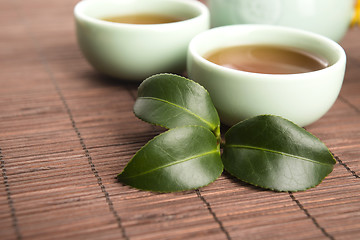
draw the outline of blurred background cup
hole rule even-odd
[[[197,34],[209,28],[209,12],[206,6],[198,1],[190,0],[86,0],[78,3],[74,9],[74,14],[76,25],[78,43],[82,52],[86,58],[94,68],[101,72],[114,77],[127,80],[141,81],[153,74],[164,72],[179,73],[184,72],[186,65],[186,54],[188,45],[191,39]],[[102,18],[133,14],[159,14],[184,19],[176,22],[160,24],[139,24],[117,23],[101,20]]]
[[[231,126],[244,119],[263,114],[270,114],[282,116],[301,126],[309,125],[323,116],[331,107],[337,98],[343,82],[346,63],[346,54],[340,45],[328,38],[311,32],[282,26],[247,24],[242,24],[215,28],[208,30],[197,35],[189,44],[187,68],[190,78],[204,86],[208,90],[221,119],[222,123]],[[323,58],[327,60],[328,66],[320,70],[289,74],[272,74],[249,72],[228,68],[211,62],[204,57],[212,52],[229,47],[243,45],[272,45],[296,48]]]
[[[348,28],[354,13],[355,0],[208,0],[207,2],[210,10],[212,27],[237,24],[265,24],[287,26],[315,32],[330,38],[335,41],[340,41],[345,34]]]

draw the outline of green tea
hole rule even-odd
[[[290,74],[310,72],[326,68],[329,64],[327,60],[321,57],[297,48],[284,46],[266,45],[239,45],[216,50],[205,55],[204,57],[208,60],[216,64],[226,67],[238,70],[249,72],[271,74]]]
[[[101,19],[103,20],[111,22],[121,23],[134,24],[158,24],[171,23],[180,21],[185,20],[172,16],[156,14],[151,14],[141,13],[143,14],[138,14],[124,15],[114,16],[103,18]]]

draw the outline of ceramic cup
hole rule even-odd
[[[207,7],[198,1],[188,0],[86,0],[78,3],[74,9],[74,14],[76,25],[78,43],[83,54],[93,67],[99,71],[114,77],[127,80],[141,81],[153,74],[164,72],[178,73],[185,70],[186,62],[186,53],[189,42],[195,35],[209,28],[209,13]],[[159,24],[133,24],[117,23],[101,20],[101,18],[121,15],[140,14],[138,13],[155,14],[161,14],[186,19],[186,20],[171,23]]]
[[[306,126],[317,120],[327,112],[336,100],[342,85],[345,70],[346,58],[344,50],[335,42],[318,34],[292,28],[268,25],[260,25],[251,24],[247,25],[238,25],[226,26],[212,29],[199,34],[190,43],[188,53],[188,62],[187,66],[189,77],[202,85],[208,90],[219,113],[222,123],[231,126],[242,120],[261,114],[270,114],[282,116],[296,123],[300,126]],[[329,61],[329,66],[321,70],[296,74],[265,74],[248,72],[232,69],[215,64],[205,59],[203,55],[212,51],[226,47],[250,44],[263,44],[295,47],[323,57]]]
[[[348,29],[354,10],[354,0],[208,0],[208,3],[211,15],[211,25],[215,27],[219,26],[235,24],[269,24],[293,27],[318,33],[328,37],[336,41],[340,41]]]

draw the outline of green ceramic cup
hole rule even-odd
[[[300,126],[306,126],[321,118],[331,107],[337,98],[343,82],[346,62],[345,52],[339,44],[321,35],[302,30],[292,28],[268,25],[245,24],[220,27],[203,32],[196,36],[189,44],[187,69],[190,78],[198,82],[208,90],[219,113],[222,122],[230,126],[250,117],[263,114],[272,114],[282,116],[296,123]],[[266,44],[295,47],[323,57],[328,60],[329,66],[321,70],[296,74],[265,74],[248,72],[232,69],[215,64],[205,59],[204,55],[214,50],[232,46],[249,44]]]
[[[184,71],[186,66],[186,53],[189,42],[195,35],[209,28],[209,13],[207,7],[199,1],[187,0],[87,0],[79,2],[75,7],[74,10],[78,43],[83,54],[93,67],[99,71],[114,77],[126,80],[140,81],[156,73],[167,72],[178,73]],[[138,13],[157,14],[167,15],[185,19],[185,20],[172,23],[160,24],[131,24],[117,23],[101,20],[101,18],[119,15],[140,14]]]
[[[297,28],[321,34],[330,38],[336,41],[340,41],[348,29],[354,10],[354,0],[207,0],[211,15],[211,25],[215,27],[234,24],[266,24],[286,26]]]

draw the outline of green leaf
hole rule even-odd
[[[193,81],[177,75],[169,74],[159,74],[150,77],[142,82],[138,90],[138,96],[134,106],[134,112],[137,117],[147,122],[169,128],[191,125],[197,125],[202,126],[212,131],[217,135],[220,123],[218,114],[207,91],[200,85]]]
[[[231,128],[225,135],[225,145],[222,158],[225,169],[231,174],[239,179],[254,185],[278,191],[299,191],[308,189],[317,185],[333,170],[333,166],[336,162],[326,146],[318,139],[302,128],[283,118],[269,115],[262,115],[241,122]]]
[[[118,180],[124,183],[139,189],[162,192],[170,192],[194,189],[207,185],[216,180],[223,170],[219,146],[216,138],[212,132],[205,128],[200,126],[186,126],[169,130],[163,133],[151,140],[141,149],[135,154],[122,173],[118,175]]]

